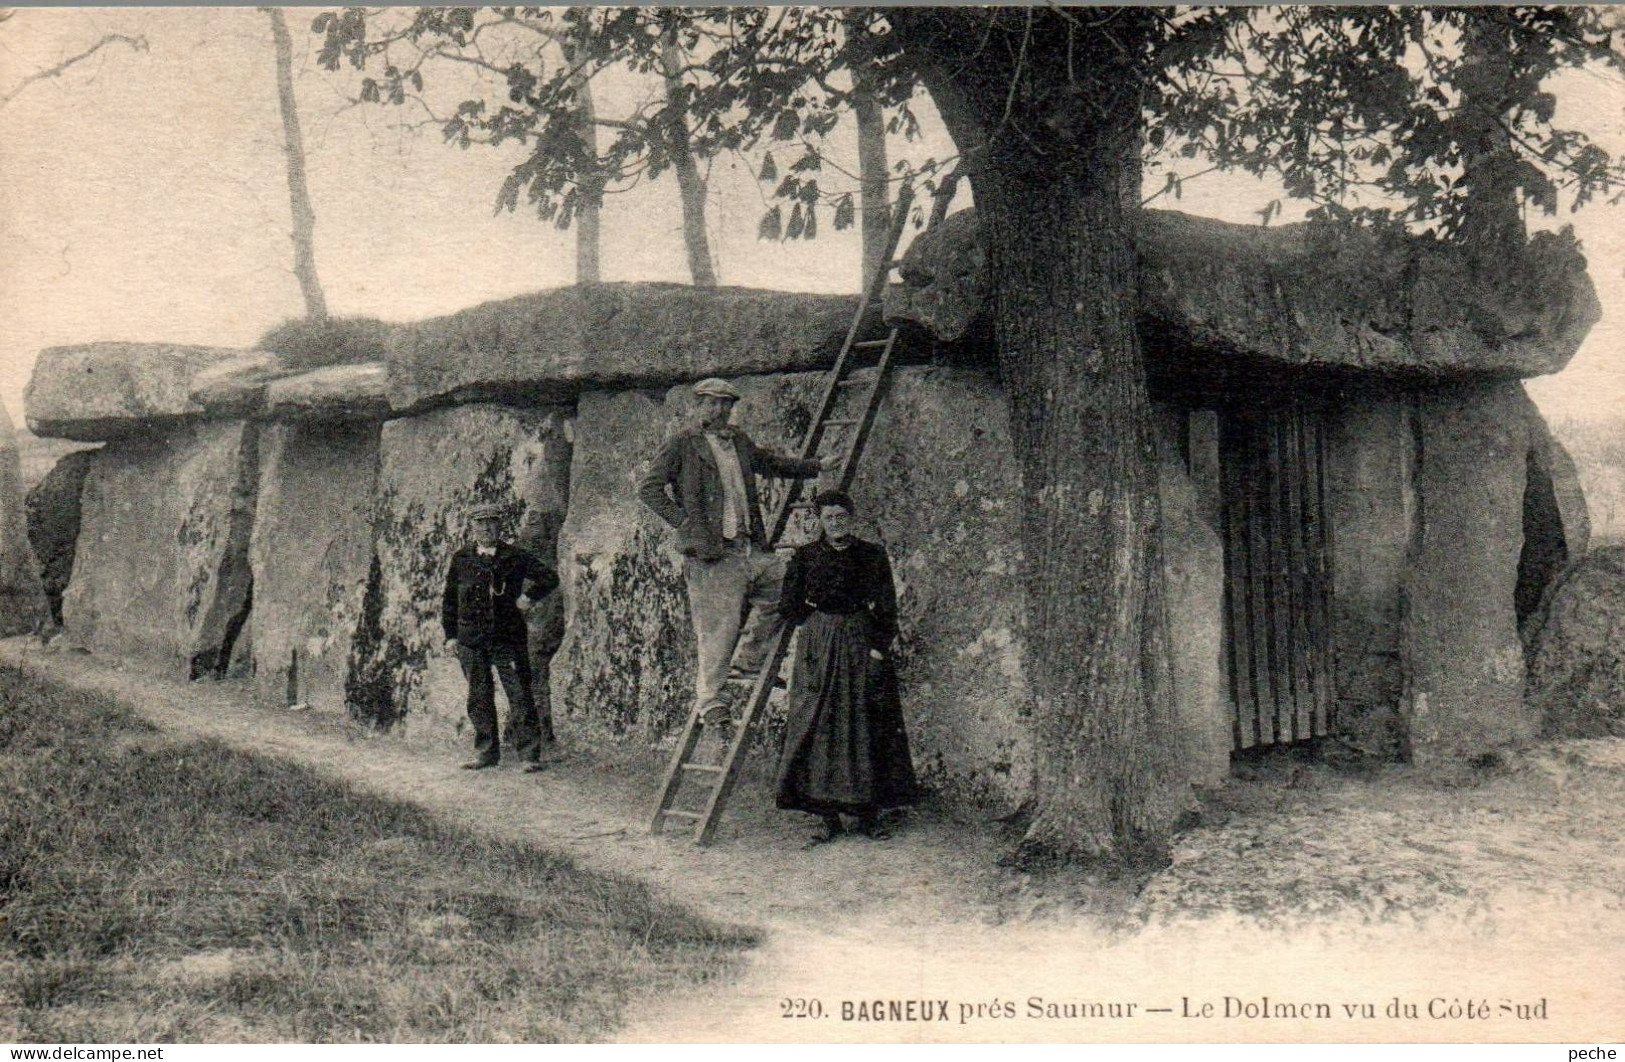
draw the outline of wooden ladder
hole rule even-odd
[[[692,827],[695,844],[708,844],[734,787],[751,729],[776,690],[787,688],[781,673],[792,632],[785,627],[772,639],[757,675],[729,678],[722,696],[737,706],[739,691],[746,690],[743,712],[735,719],[707,725],[697,705],[691,712],[669,764],[652,817],[651,833],[659,834],[673,821]],[[829,372],[815,413],[798,453],[803,460],[833,452],[841,455],[838,484],[843,491],[850,486],[883,395],[883,390],[899,341],[901,328],[890,326],[884,339],[858,340],[869,307],[878,303],[897,264],[896,251],[913,202],[912,188],[904,184],[894,207],[882,263],[862,296],[834,365]],[[773,503],[765,527],[770,548],[777,548],[793,512],[812,508],[809,501],[797,500],[804,484],[798,480]],[[707,729],[720,730],[720,742],[703,742]],[[721,745],[721,760],[698,753]],[[864,367],[873,369],[873,378],[859,378],[855,374]]]

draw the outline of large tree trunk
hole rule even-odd
[[[995,284],[995,329],[1022,477],[1024,571],[1027,590],[1036,780],[1034,815],[1021,851],[1030,858],[1122,857],[1163,850],[1188,789],[1172,754],[1173,728],[1154,436],[1136,322],[1136,254],[1132,231],[1138,213],[1140,93],[1135,63],[1151,25],[1147,13],[1125,9],[1108,18],[1091,9],[1086,21],[1053,12],[1006,10],[995,16],[1001,39],[978,50],[978,32],[942,33],[942,14],[900,19],[901,33],[936,28],[930,45],[943,59],[921,72],[968,163]]]
[[[716,286],[718,282],[712,263],[705,217],[707,185],[700,175],[691,149],[690,134],[683,117],[684,111],[682,74],[683,54],[669,31],[661,41],[660,58],[664,77],[667,109],[664,125],[666,145],[677,181],[681,200],[684,242],[693,285],[704,287]]]
[[[283,130],[292,220],[291,236],[294,249],[294,270],[303,294],[307,318],[320,319],[327,317],[325,296],[317,275],[314,251],[314,212],[310,202],[305,169],[305,155],[292,78],[292,48],[290,35],[282,12],[276,8],[262,8],[270,20],[275,50],[277,86]]]

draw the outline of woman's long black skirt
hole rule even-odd
[[[870,656],[871,619],[866,612],[838,616],[821,612],[811,615],[800,631],[790,689],[786,742],[778,766],[777,807],[823,814],[839,811],[861,813],[914,803],[916,788],[895,675],[889,656],[879,662]]]

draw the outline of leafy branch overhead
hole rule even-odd
[[[324,65],[370,72],[360,88],[363,100],[425,106],[453,143],[520,141],[531,148],[500,189],[499,206],[514,209],[522,197],[544,216],[567,226],[584,180],[604,180],[614,192],[673,165],[665,129],[680,110],[696,157],[797,144],[801,153],[784,174],[770,150],[759,171],[774,200],[758,231],[767,238],[811,238],[827,206],[838,230],[853,223],[851,199],[818,183],[824,142],[852,104],[856,74],[887,110],[893,134],[918,134],[919,69],[931,56],[903,39],[948,33],[1005,47],[1025,9],[949,9],[910,13],[911,33],[897,33],[897,12],[867,8],[854,20],[842,9],[425,8],[388,27],[381,12],[353,8],[316,17]],[[1544,211],[1619,194],[1625,169],[1580,131],[1559,127],[1549,80],[1569,67],[1625,71],[1612,13],[1594,8],[1305,8],[1191,8],[1160,15],[1150,48],[1154,82],[1144,101],[1143,153],[1146,164],[1167,173],[1161,194],[1178,196],[1193,164],[1276,176],[1289,196],[1314,202],[1313,216],[1368,224],[1413,224],[1455,233],[1479,190],[1511,194]],[[630,116],[595,118],[612,137],[601,153],[583,144],[574,102],[580,86],[615,68],[657,78],[662,39],[675,39],[686,57],[673,94],[651,93]],[[505,100],[468,99],[441,115],[424,102],[424,63],[437,57],[481,67],[503,79]],[[1056,9],[1045,32],[1089,33],[1105,15]],[[1057,132],[1026,127],[1012,116],[995,135],[1032,138]],[[928,191],[943,160],[921,172]]]

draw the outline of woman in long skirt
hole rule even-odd
[[[852,499],[842,491],[827,491],[814,499],[822,537],[797,550],[787,568],[780,609],[788,625],[801,624],[789,694],[788,731],[778,767],[777,807],[816,813],[822,820],[809,845],[831,840],[843,831],[841,813],[856,817],[859,830],[876,839],[888,836],[878,818],[882,810],[914,803],[916,787],[890,649],[898,631],[895,588],[885,548],[852,535]]]

